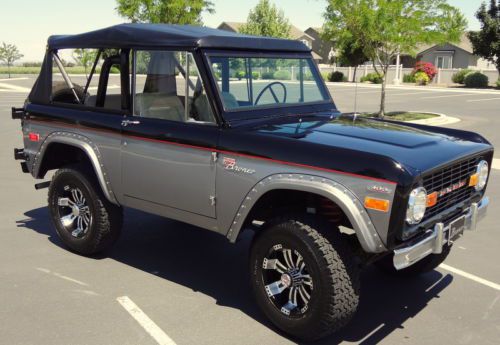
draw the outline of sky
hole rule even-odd
[[[125,22],[124,18],[119,17],[116,13],[116,0],[85,0],[81,1],[63,0],[0,0],[0,42],[12,43],[16,45],[24,56],[21,61],[42,61],[47,37],[53,34],[71,34],[89,31]],[[326,6],[327,0],[272,0],[278,7],[282,9],[292,24],[303,30],[311,26],[316,27],[323,25],[322,15]],[[212,0],[215,4],[216,14],[203,14],[204,25],[216,27],[223,21],[246,21],[249,10],[257,4],[258,0]],[[476,30],[480,27],[474,15],[482,0],[447,0],[450,4],[460,8],[469,22],[469,29]]]

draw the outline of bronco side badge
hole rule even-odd
[[[238,166],[236,160],[236,159],[228,157],[224,157],[222,162],[225,170],[227,170],[244,173],[247,174],[251,174],[255,173],[255,170]]]

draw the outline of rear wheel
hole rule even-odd
[[[359,273],[348,245],[340,235],[337,229],[313,218],[293,217],[275,219],[256,236],[251,248],[251,278],[254,294],[259,306],[267,317],[279,328],[289,334],[303,340],[315,340],[334,332],[347,324],[355,313],[359,302]],[[324,234],[329,231],[328,239]]]
[[[110,203],[104,196],[94,175],[81,166],[77,168],[64,168],[57,171],[54,175],[50,186],[48,199],[50,215],[57,232],[64,244],[72,250],[82,255],[91,255],[109,248],[118,238],[122,224],[122,212],[121,208]]]

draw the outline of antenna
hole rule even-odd
[[[355,89],[354,106],[354,114],[353,121],[355,121],[357,117],[357,98],[358,84],[356,76],[356,74],[354,75]]]

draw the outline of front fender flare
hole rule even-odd
[[[245,197],[236,214],[227,234],[228,239],[232,242],[235,242],[239,234],[247,216],[260,197],[269,191],[279,189],[297,190],[317,194],[325,197],[336,203],[343,211],[350,221],[361,245],[365,252],[376,253],[387,251],[368,214],[362,204],[354,194],[341,184],[332,180],[325,178],[311,175],[299,174],[274,174],[263,179],[255,185]]]
[[[57,131],[59,132],[54,132],[47,136],[34,158],[32,169],[32,173],[34,177],[38,177],[40,168],[45,157],[45,153],[51,144],[57,143],[64,144],[76,147],[82,150],[86,153],[92,165],[98,181],[105,196],[111,203],[118,205],[119,204],[111,188],[110,182],[101,159],[101,155],[97,146],[88,138],[82,135],[68,132]]]

